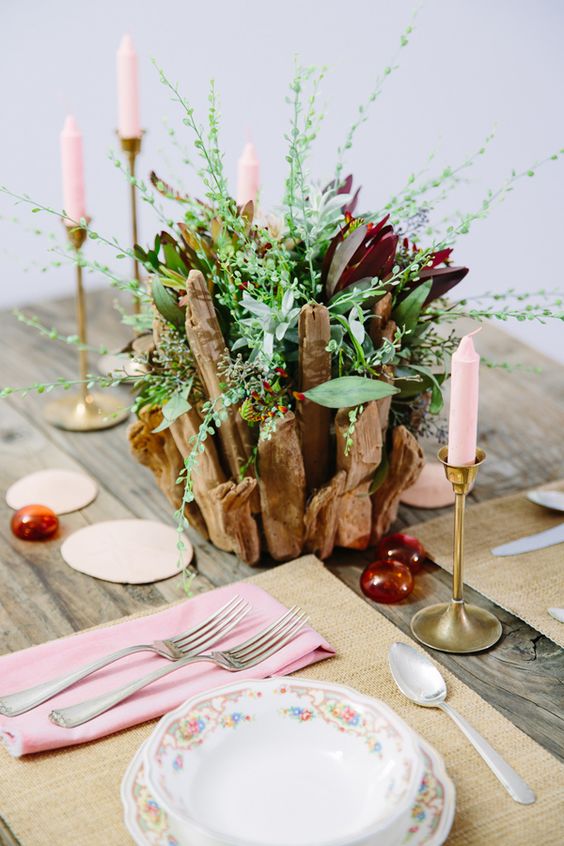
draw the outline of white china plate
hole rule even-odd
[[[126,825],[139,846],[193,846],[197,843],[312,843],[327,842],[422,846],[438,846],[446,839],[454,814],[454,790],[439,755],[409,729],[391,709],[348,688],[303,680],[281,678],[256,682],[241,682],[194,698],[164,717],[133,760],[121,784]],[[387,786],[393,803],[393,793],[399,790],[405,800],[392,825],[379,834],[366,829],[366,810],[350,792],[349,781],[361,794],[366,777],[381,778],[377,792],[363,791],[372,816]],[[292,806],[292,826],[281,832],[279,804]],[[326,819],[347,824],[348,831],[341,830],[337,840],[332,836],[337,829],[326,826]],[[264,743],[276,762],[275,768],[269,759],[256,754]],[[276,818],[260,813],[269,803],[269,789],[276,798],[268,812]],[[296,785],[303,784],[304,804],[296,800]],[[323,814],[307,811],[322,799]],[[383,780],[377,762],[367,769],[369,759],[383,761]],[[316,772],[309,772],[310,758],[317,759]],[[296,769],[296,751],[306,748]],[[397,774],[397,760],[403,760],[404,771]],[[214,822],[214,831],[206,823],[211,816]],[[283,742],[267,746],[275,737]],[[296,819],[303,823],[296,834]],[[286,757],[284,742],[292,750]],[[253,819],[246,831],[244,820]],[[335,758],[341,756],[341,772]],[[280,769],[284,777],[275,780]]]
[[[398,838],[394,846],[442,846],[446,840],[453,822],[455,809],[455,788],[447,774],[442,758],[425,740],[417,737],[423,758],[425,770],[416,799],[412,807],[409,824]],[[121,792],[125,824],[137,846],[192,846],[187,843],[181,843],[171,834],[167,815],[154,798],[146,784],[144,758],[147,741],[138,750],[131,762],[122,781]]]
[[[387,846],[395,832],[401,831],[423,776],[423,763],[414,735],[402,719],[384,703],[343,686],[303,679],[278,678],[255,681],[241,681],[195,696],[161,719],[146,747],[147,785],[168,816],[173,833],[189,841],[234,846],[307,846],[314,844],[367,846],[378,832],[381,846]]]

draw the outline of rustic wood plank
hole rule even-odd
[[[486,356],[542,369],[540,374],[482,369],[480,444],[489,454],[472,497],[483,500],[564,477],[564,448],[561,440],[564,421],[564,384],[562,368],[494,327],[486,327],[479,344]],[[179,578],[146,586],[123,586],[97,581],[71,570],[59,559],[59,539],[40,546],[16,541],[9,532],[9,508],[0,502],[0,536],[5,550],[0,566],[0,652],[10,651],[183,596]],[[130,457],[124,425],[101,433],[81,434],[62,432],[48,426],[41,417],[42,397],[13,398],[0,404],[0,451],[2,491],[14,479],[41,466],[82,467],[97,479],[102,489],[98,500],[81,513],[63,517],[65,533],[87,523],[118,516],[146,517],[172,523],[171,509],[147,468],[141,467]],[[468,589],[468,598],[494,610],[504,625],[505,638],[490,652],[474,656],[432,655],[555,755],[564,757],[562,682],[564,675],[564,652],[520,620]],[[45,341],[5,313],[0,315],[0,329],[7,354],[0,364],[0,383],[16,385],[76,374],[76,352],[70,347]],[[203,590],[257,573],[234,556],[216,549],[191,532],[200,574],[193,590]],[[372,605],[407,633],[412,614],[420,605],[448,598],[451,578],[439,568],[426,567],[411,598],[397,606]],[[128,336],[111,307],[113,293],[105,291],[90,295],[90,337],[93,344],[127,341]],[[371,554],[340,550],[328,562],[337,576],[358,593],[360,570]],[[45,322],[71,334],[74,330],[73,303],[69,300],[39,304],[34,310]],[[407,526],[442,513],[401,507],[397,526]],[[436,453],[436,443],[423,443],[429,457]]]

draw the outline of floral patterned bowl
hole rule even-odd
[[[147,785],[168,816],[169,827],[179,843],[189,846],[362,846],[392,846],[405,828],[423,773],[423,761],[415,735],[387,705],[342,686],[305,680],[280,678],[257,681],[242,681],[193,698],[162,719],[146,746],[144,760]]]

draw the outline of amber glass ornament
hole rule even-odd
[[[418,539],[412,536],[401,533],[395,533],[381,539],[377,548],[377,557],[380,559],[392,559],[400,562],[408,566],[412,572],[416,573],[420,570],[423,562],[427,556],[424,547]]]
[[[410,568],[400,561],[389,559],[382,559],[369,564],[362,573],[360,582],[363,593],[375,602],[390,604],[398,602],[409,596],[414,587],[414,578]]]
[[[23,507],[16,511],[11,520],[11,529],[14,535],[20,539],[25,540],[45,540],[50,538],[57,532],[59,525],[59,521],[57,516],[51,509],[46,506],[37,504],[32,504]]]

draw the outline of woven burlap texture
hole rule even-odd
[[[330,641],[338,656],[308,668],[297,675],[347,684],[367,694],[383,699],[442,754],[457,791],[457,810],[453,829],[448,841],[453,846],[532,846],[560,846],[564,841],[564,811],[563,802],[564,766],[448,672],[444,672],[449,686],[449,701],[464,714],[529,782],[539,797],[536,804],[524,807],[513,802],[449,718],[437,710],[412,705],[399,693],[391,678],[387,663],[388,648],[395,640],[409,642],[409,638],[340,582],[314,556],[307,556],[250,579],[287,605],[297,604],[309,613],[312,625]],[[1,749],[0,812],[23,846],[125,846],[132,842],[123,825],[119,793],[121,779],[134,752],[152,730],[153,722],[87,745],[14,760]]]
[[[551,617],[547,608],[564,606],[564,544],[559,544],[529,553],[500,557],[491,554],[491,548],[553,527],[564,521],[564,514],[548,510],[531,502],[522,493],[467,507],[465,523],[465,549],[464,582],[512,613],[564,648],[564,625]],[[453,518],[449,515],[408,528],[409,532],[419,538],[435,562],[452,572],[452,546]],[[564,480],[545,487],[552,490],[564,490]]]

